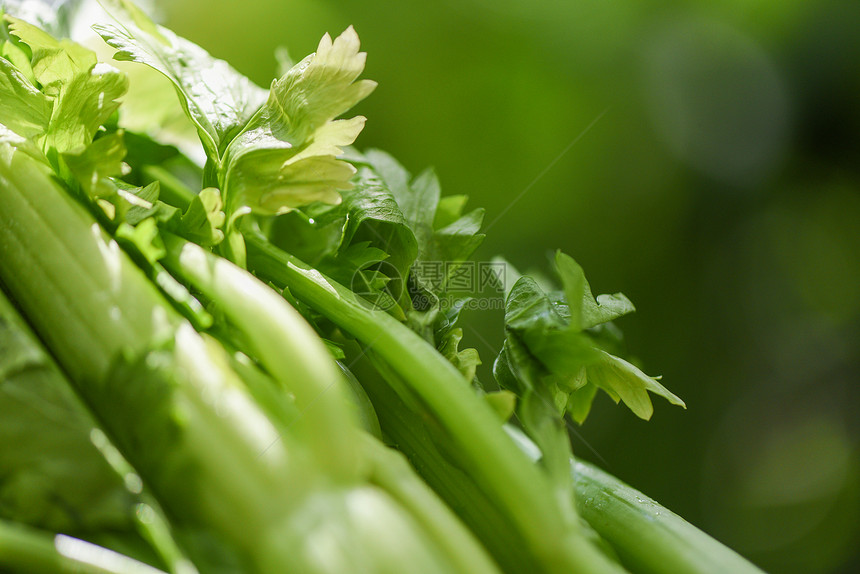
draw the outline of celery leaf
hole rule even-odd
[[[493,370],[499,384],[523,396],[535,391],[554,404],[559,414],[570,413],[573,419],[582,424],[587,416],[597,389],[602,389],[616,402],[622,401],[640,418],[648,420],[654,411],[648,392],[664,397],[672,404],[684,406],[684,402],[658,382],[627,361],[606,351],[619,349],[620,336],[609,322],[635,310],[631,302],[622,294],[594,296],[581,268],[572,258],[558,251],[556,258],[556,269],[562,281],[563,290],[546,292],[534,279],[525,276],[516,281],[508,296],[505,320],[507,338]]]
[[[111,66],[98,62],[95,53],[84,47],[69,40],[57,40],[38,28],[19,19],[6,15],[10,32],[28,46],[32,54],[31,63],[34,76],[40,85],[42,93],[53,101],[49,123],[45,132],[44,151],[50,156],[54,153],[71,152],[91,143],[97,131],[119,107],[118,99],[126,92],[128,85],[126,76]]]
[[[32,85],[24,75],[14,65],[4,58],[0,58],[0,122],[19,135],[26,138],[34,138],[44,134],[50,121],[52,104],[51,100]]]
[[[355,172],[351,164],[337,159],[343,147],[352,144],[364,126],[365,118],[360,115],[349,119],[335,119],[368,95],[377,84],[369,80],[356,80],[364,68],[365,54],[360,52],[358,36],[351,27],[333,41],[325,34],[316,51],[291,68],[282,78],[273,82],[267,103],[226,150],[221,182],[227,194],[228,210],[232,212],[244,206],[262,214],[280,214],[316,201],[335,204],[341,200],[339,192],[351,189],[350,180]]]
[[[133,4],[124,0],[102,0],[102,4],[115,21],[115,25],[104,24],[93,27],[109,45],[118,50],[114,56],[115,60],[140,62],[160,72],[173,82],[184,109],[196,126],[208,157],[217,163],[224,148],[257,111],[266,99],[266,92],[237,72],[225,62],[213,57],[197,45],[156,24]]]

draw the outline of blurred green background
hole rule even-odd
[[[547,253],[559,247],[581,262],[596,292],[625,292],[639,308],[638,314],[620,321],[631,353],[688,403],[687,412],[658,400],[652,421],[645,423],[601,396],[589,420],[574,432],[574,452],[603,466],[769,570],[801,573],[860,572],[860,433],[858,427],[860,352],[860,2],[823,0],[567,1],[464,0],[435,2],[270,0],[240,3],[226,0],[174,0],[160,4],[165,23],[266,86],[275,70],[274,48],[285,45],[296,60],[313,51],[321,35],[354,24],[369,55],[365,76],[379,81],[378,90],[357,110],[370,119],[357,145],[387,149],[415,173],[435,165],[446,194],[469,194],[472,206],[486,206],[487,238],[477,257],[485,260],[502,253],[519,268],[549,270]],[[502,341],[502,314],[476,310],[467,317],[473,328],[468,342],[479,349],[487,370]]]

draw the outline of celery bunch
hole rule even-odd
[[[354,29],[322,40],[316,52],[284,71],[267,92],[190,42],[157,25],[127,0],[104,0],[93,24],[114,62],[63,35],[74,14],[27,22],[27,1],[4,15],[0,52],[0,398],[0,567],[23,572],[464,572],[600,572],[755,571],[754,567],[668,512],[665,518],[623,505],[634,494],[611,477],[573,465],[563,417],[583,421],[599,388],[643,418],[652,416],[649,391],[683,406],[680,399],[617,354],[611,321],[634,309],[624,295],[594,297],[578,264],[561,253],[555,260],[563,287],[557,291],[522,276],[508,294],[505,345],[494,365],[495,385],[476,379],[477,351],[458,348],[463,332],[456,323],[463,300],[448,308],[453,274],[479,246],[482,210],[464,212],[465,197],[442,197],[432,171],[413,178],[386,153],[351,149],[365,118],[338,119],[376,87],[360,77],[366,61]],[[582,500],[583,490],[603,496],[608,500],[597,509]],[[445,261],[444,276],[430,276],[424,263]]]

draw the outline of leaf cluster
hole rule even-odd
[[[114,67],[71,39],[57,39],[44,27],[4,14],[0,47],[0,389],[0,444],[14,444],[0,454],[0,568],[98,572],[413,572],[623,572],[626,565],[578,514],[565,416],[584,422],[598,388],[645,420],[654,412],[648,392],[683,406],[682,400],[621,356],[623,345],[613,321],[634,310],[623,294],[595,296],[575,260],[559,252],[554,262],[562,289],[546,289],[533,277],[519,277],[506,297],[505,343],[493,367],[494,381],[482,386],[475,375],[481,360],[475,348],[460,349],[465,329],[459,319],[470,300],[453,281],[482,242],[483,209],[466,210],[466,196],[443,196],[432,168],[414,176],[384,151],[352,148],[366,118],[341,118],[376,87],[362,75],[366,56],[352,27],[333,39],[325,34],[314,53],[294,64],[282,58],[281,76],[264,90],[203,49],[160,26],[129,0],[100,0],[103,11],[93,28],[114,51]],[[55,532],[114,560],[110,568],[82,554],[69,557],[45,542]],[[3,554],[2,537],[24,541],[12,559]]]

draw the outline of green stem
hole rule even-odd
[[[733,551],[653,500],[591,464],[571,461],[571,469],[579,512],[601,536],[611,543],[625,565],[633,571],[645,574],[762,574],[761,570]]]
[[[58,185],[47,166],[5,144],[0,146],[0,279],[116,444],[173,518],[178,530],[207,531],[207,539],[248,564],[284,557],[280,545],[260,535],[282,522],[286,511],[311,488],[319,471],[285,446],[290,437],[282,437],[249,396],[235,373],[227,367],[225,352],[215,341],[203,339],[187,322],[183,322],[142,273],[96,223],[91,216]]]
[[[553,498],[547,495],[547,480],[515,447],[503,431],[490,407],[477,396],[456,368],[415,333],[385,313],[374,309],[348,289],[325,277],[320,272],[269,244],[265,239],[249,233],[246,237],[249,266],[261,277],[281,286],[288,286],[292,294],[373,349],[402,377],[409,390],[425,405],[452,442],[459,457],[458,461],[521,531],[523,540],[548,571],[612,572],[620,570],[567,525]]]
[[[539,571],[542,567],[522,544],[517,530],[467,473],[444,452],[445,442],[433,438],[431,425],[426,422],[433,419],[426,410],[408,406],[392,389],[403,385],[401,378],[380,358],[372,351],[365,350],[361,359],[353,360],[353,367],[376,408],[385,435],[412,463],[426,482],[458,515],[489,551],[504,571],[510,574]]]
[[[0,569],[35,574],[166,574],[160,570],[113,551],[79,539],[60,534],[56,535],[0,519]]]
[[[371,437],[365,436],[365,451],[369,456],[372,465],[370,480],[388,493],[420,523],[429,536],[447,555],[460,572],[471,574],[498,574],[499,570],[472,534],[427,485],[418,478],[402,454],[386,447]]]
[[[212,301],[234,326],[238,328],[251,351],[274,378],[296,396],[296,406],[301,414],[299,426],[305,433],[305,439],[315,446],[314,450],[323,466],[334,474],[354,478],[359,466],[355,441],[357,426],[346,401],[343,387],[345,383],[333,359],[312,328],[283,297],[245,270],[195,244],[162,231],[167,254],[163,261],[168,270]]]
[[[729,548],[709,536],[676,514],[592,464],[571,458],[569,463],[577,507],[581,517],[587,521],[594,531],[610,544],[625,566],[638,574],[720,574],[729,572],[735,574],[762,574],[761,570]],[[537,445],[520,430],[507,424],[506,429],[522,451],[534,461],[542,456]]]
[[[197,570],[187,559],[175,541],[169,523],[147,489],[129,488],[129,478],[138,476],[136,472],[108,440],[72,386],[3,292],[0,288],[0,427],[0,444],[4,444],[4,456],[0,458],[0,476],[39,476],[39,486],[26,489],[26,496],[8,484],[5,495],[8,500],[25,499],[4,508],[8,517],[16,517],[14,507],[24,503],[26,508],[49,504],[68,519],[55,517],[47,522],[31,522],[31,526],[62,529],[61,524],[75,524],[92,508],[105,504],[109,500],[130,500],[115,510],[130,518],[142,539],[148,543],[172,574],[196,574]],[[123,537],[136,537],[133,532],[121,531],[116,521],[88,522],[87,532],[106,528]]]
[[[155,339],[169,334],[179,321],[179,315],[168,306],[145,276],[107,235],[89,213],[58,186],[49,167],[2,143],[0,150],[0,274],[4,284],[72,380],[100,381],[109,372],[112,362],[120,350],[137,356],[148,351]]]

